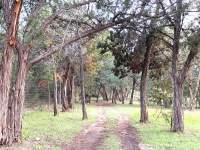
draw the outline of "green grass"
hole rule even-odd
[[[71,141],[73,137],[77,134],[86,126],[90,124],[95,121],[97,116],[97,112],[94,107],[88,107],[88,112],[89,120],[83,121],[82,120],[81,108],[78,104],[71,112],[63,112],[65,113],[60,112],[58,116],[54,117],[52,112],[42,111],[29,111],[25,113],[23,121],[23,139],[26,141],[37,142],[36,146],[37,145],[36,149],[41,150],[49,148],[57,150],[60,145],[60,144],[65,143],[65,144]]]
[[[146,124],[141,124],[137,121],[139,121],[139,108],[137,107],[132,107],[127,105],[121,106],[123,105],[117,105],[115,109],[116,111],[121,112],[125,115],[129,116],[132,123],[138,130],[142,141],[142,143],[151,145],[151,147],[157,150],[200,150],[200,111],[191,112],[187,111],[185,111],[185,132],[182,134],[173,133],[169,132],[169,127],[170,127],[169,123],[167,123],[163,117],[158,115],[159,114],[159,110],[155,108],[153,108],[149,109],[149,118],[150,122]],[[166,111],[170,111],[168,110],[163,110]]]
[[[141,139],[142,143],[150,145],[153,149],[158,150],[200,150],[200,111],[188,112],[190,111],[185,111],[185,132],[182,134],[173,133],[169,132],[169,125],[162,116],[158,116],[159,112],[159,108],[149,108],[149,118],[150,122],[146,124],[139,124],[139,113],[140,111],[138,106],[123,105],[119,105],[102,107],[105,112],[107,116],[107,121],[106,128],[112,129],[116,128],[117,120],[120,114],[124,115],[130,118],[132,125],[137,128]],[[70,142],[72,138],[82,130],[86,126],[94,122],[96,119],[99,112],[97,111],[99,107],[91,105],[87,107],[88,111],[89,120],[85,121],[81,121],[81,108],[78,104],[73,111],[69,112],[61,113],[56,117],[53,116],[52,112],[42,111],[29,111],[25,113],[23,123],[23,137],[24,141],[29,141],[37,145],[35,149],[42,150],[49,149],[55,150],[59,149],[60,144]],[[117,150],[121,148],[120,140],[114,132],[109,132],[100,148],[105,149]],[[168,109],[163,111],[169,111]]]

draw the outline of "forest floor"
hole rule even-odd
[[[115,105],[109,104],[100,104],[96,105],[92,104],[93,105],[87,105],[87,110],[89,119],[84,121],[81,120],[81,106],[76,104],[72,111],[63,113],[61,111],[57,117],[53,116],[52,112],[43,107],[39,107],[35,109],[26,110],[23,120],[23,142],[20,144],[16,144],[8,148],[0,148],[0,149],[15,150],[139,150],[137,149],[145,150],[149,150],[153,149],[158,150],[200,150],[200,111],[185,111],[185,132],[182,134],[178,134],[169,132],[169,125],[167,115],[171,111],[167,109],[153,108],[149,108],[149,114],[150,122],[146,124],[139,124],[139,107],[136,105],[129,105],[127,104],[123,105],[119,104]]]

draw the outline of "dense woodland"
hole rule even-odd
[[[47,105],[50,111],[56,118],[60,112],[68,113],[73,109],[76,104],[80,103],[82,111],[82,120],[90,118],[87,112],[87,104],[104,102],[122,105],[126,103],[131,104],[139,102],[140,106],[140,118],[138,121],[143,124],[148,124],[151,119],[148,113],[148,107],[156,107],[170,110],[167,114],[163,114],[168,119],[169,132],[184,133],[184,110],[194,111],[200,109],[200,52],[200,4],[200,0],[87,0],[1,0],[0,3],[0,145],[11,145],[22,140],[23,115],[24,111],[28,104],[32,106],[38,104]]]

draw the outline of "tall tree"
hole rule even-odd
[[[81,81],[80,79],[81,92],[81,96],[82,110],[82,118],[83,120],[88,119],[87,113],[86,110],[86,103],[85,94],[84,79],[84,61],[83,54],[83,50],[80,46],[80,77]]]

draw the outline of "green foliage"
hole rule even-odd
[[[167,107],[171,106],[172,102],[173,94],[172,96],[173,91],[172,93],[171,81],[169,80],[155,80],[154,82],[153,80],[153,85],[151,86],[150,95],[149,93],[150,98],[150,102],[152,102],[156,104],[156,105],[160,105],[166,107]]]

